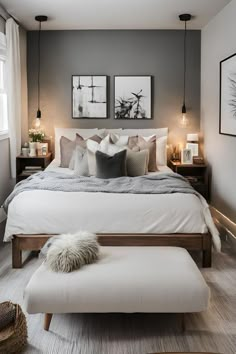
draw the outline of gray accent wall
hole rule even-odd
[[[181,114],[183,83],[183,31],[165,30],[127,30],[97,31],[92,30],[88,31],[42,31],[41,60],[41,97],[42,123],[48,135],[53,137],[54,127],[103,128],[137,128],[170,127],[170,140],[174,143],[185,142],[186,132],[198,132],[200,125],[200,54],[201,36],[200,31],[188,31],[188,49],[187,96],[186,100],[191,125],[186,129],[179,128],[178,123]],[[153,120],[114,120],[114,110],[113,97],[114,93],[113,80],[113,75],[152,75],[154,79],[153,92]],[[110,119],[72,119],[71,110],[71,74],[94,74],[110,76]],[[32,31],[28,33],[28,95],[29,123],[30,127],[37,110],[37,32]]]

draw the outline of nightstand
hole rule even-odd
[[[209,176],[208,165],[206,164],[183,164],[180,162],[170,160],[169,165],[170,168],[175,172],[183,176],[188,179],[188,180],[195,190],[197,190],[205,199],[209,201]]]
[[[51,161],[52,157],[52,153],[51,152],[44,156],[39,156],[31,157],[27,156],[27,157],[20,155],[16,157],[16,183],[17,183],[22,180],[27,178],[33,174],[33,173],[42,171],[48,166]]]

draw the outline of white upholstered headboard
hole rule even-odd
[[[96,128],[92,129],[86,129],[66,128],[55,128],[55,158],[58,162],[60,159],[60,140],[61,136],[64,136],[71,140],[74,140],[75,138],[76,133],[79,133],[82,137],[87,138],[91,137],[92,135],[97,134],[102,131],[104,131],[104,129],[100,129]],[[127,136],[141,135],[145,137],[153,135],[156,135],[158,139],[159,138],[166,137],[165,142],[166,144],[168,133],[168,128],[146,129],[123,129],[119,128],[121,129],[106,129],[107,132],[119,133],[121,135],[129,135]],[[166,163],[162,163],[160,164],[164,164]]]

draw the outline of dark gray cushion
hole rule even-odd
[[[106,179],[111,178],[115,178],[128,175],[127,174],[126,165],[126,156],[127,150],[123,150],[119,152],[112,156],[106,154],[100,151],[97,151],[95,157],[96,155],[96,167],[97,165],[96,177]]]

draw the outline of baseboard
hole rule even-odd
[[[1,223],[6,220],[7,216],[6,218],[6,214],[3,209],[4,208],[0,208],[0,223]]]
[[[231,245],[231,246],[236,252],[236,223],[235,223],[217,209],[211,206],[210,209],[215,223],[219,231],[222,238],[227,240]]]

